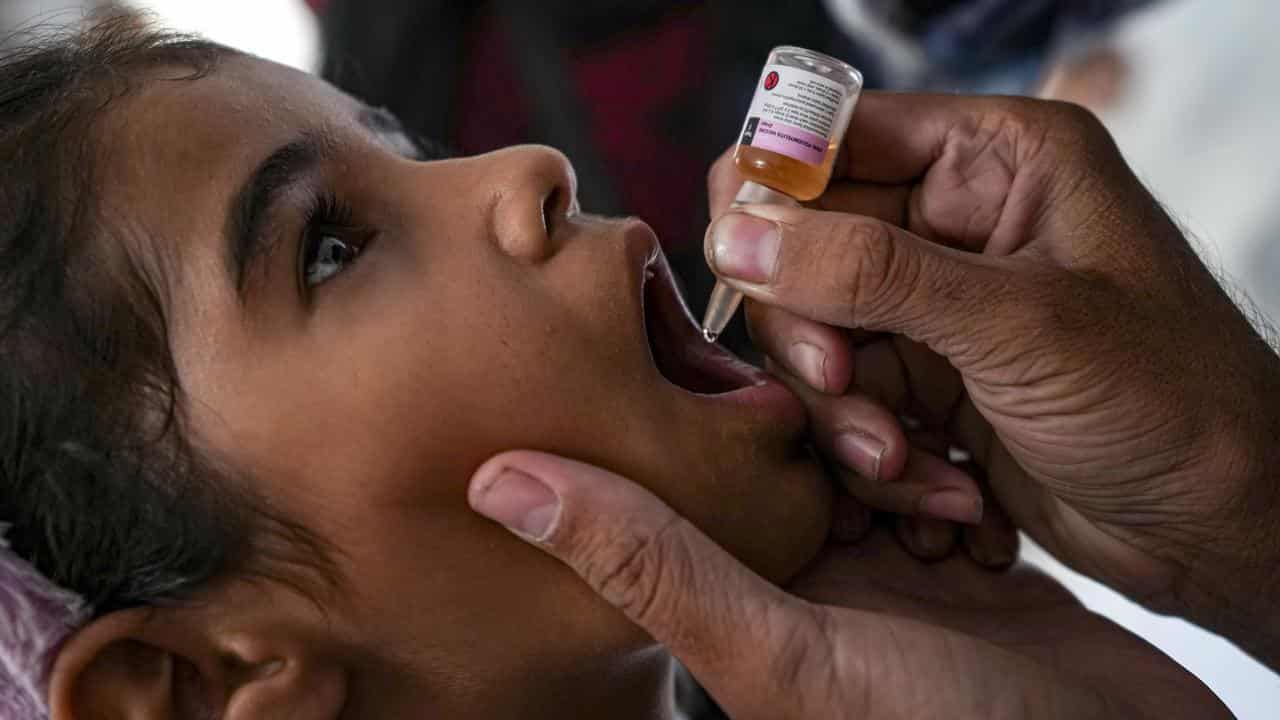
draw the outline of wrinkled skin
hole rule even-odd
[[[959,446],[972,453],[974,474],[989,483],[988,524],[1007,525],[1003,513],[1066,563],[1160,611],[1177,613],[1227,634],[1273,664],[1280,659],[1273,565],[1280,556],[1280,496],[1275,479],[1280,362],[1194,253],[1174,223],[1138,182],[1099,123],[1077,106],[1025,100],[867,94],[856,113],[835,182],[810,210],[755,206],[750,212],[774,223],[781,237],[773,271],[736,284],[750,295],[753,336],[811,408],[818,444],[850,469],[860,461],[832,441],[841,429],[854,428],[887,442],[879,478],[848,472],[847,487],[872,505],[909,513],[924,484],[899,481],[909,448]],[[710,174],[714,211],[725,209],[740,179],[727,153]],[[799,340],[822,349],[821,372],[795,362],[788,350]],[[911,415],[924,426],[903,433],[897,415]],[[711,228],[707,250],[713,261],[716,227]]]
[[[858,618],[862,635],[834,648],[843,657],[830,663],[834,667],[859,665],[868,671],[864,693],[871,698],[868,717],[873,717],[895,697],[902,717],[1014,717],[1018,718],[1083,717],[1209,718],[1231,716],[1206,687],[1145,641],[1087,609],[1056,581],[1029,566],[1016,566],[1003,573],[991,573],[958,554],[927,565],[913,560],[883,527],[856,546],[831,545],[808,574],[787,589],[815,603],[893,617],[878,623]],[[831,617],[827,624],[841,623],[841,610],[823,608]],[[823,662],[808,657],[805,667],[816,672]]]
[[[882,526],[855,546],[830,544],[817,561],[784,591],[751,572],[648,491],[618,475],[572,460],[519,450],[497,456],[479,470],[471,486],[471,503],[478,511],[505,523],[579,573],[585,583],[669,647],[735,720],[823,718],[1225,718],[1231,715],[1204,685],[1150,645],[1106,619],[1087,611],[1057,582],[1026,566],[996,573],[959,554],[929,565],[918,561]],[[529,533],[501,496],[514,470],[540,480],[555,498],[552,524],[541,532]]]
[[[726,211],[741,181],[727,152],[710,175],[714,221],[707,238],[707,257],[719,276],[748,295],[752,335],[809,409],[815,445],[836,464],[851,495],[877,507],[918,515],[906,539],[938,534],[927,554],[942,555],[955,537],[950,521],[973,522],[964,535],[973,556],[1004,548],[1014,522],[1063,560],[1139,600],[1220,631],[1276,667],[1280,661],[1274,568],[1280,552],[1275,478],[1280,361],[1205,268],[1170,219],[1128,170],[1103,128],[1078,107],[1022,100],[870,94],[856,111],[835,183],[811,208],[752,205]],[[1229,717],[1227,710],[1197,681],[1144,642],[1085,610],[1052,580],[1021,567],[1001,574],[980,570],[962,556],[920,566],[880,529],[855,549],[832,547],[787,593],[745,569],[673,509],[621,476],[565,458],[518,451],[497,456],[472,478],[472,507],[505,525],[522,514],[490,497],[508,469],[540,479],[553,501],[539,512],[555,521],[529,540],[576,570],[588,585],[668,646],[736,719],[820,717]],[[922,470],[950,446],[969,452],[968,476]],[[838,502],[836,529],[865,530],[867,514],[849,500]],[[978,508],[972,495],[981,488],[990,501]],[[865,441],[840,442],[851,431]]]

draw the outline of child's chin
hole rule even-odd
[[[732,515],[736,527],[721,527],[731,538],[718,538],[727,549],[760,575],[773,582],[783,584],[793,578],[813,560],[826,542],[830,528],[832,513],[832,485],[817,463],[804,462],[772,476],[768,493],[752,503],[753,508],[738,508]]]

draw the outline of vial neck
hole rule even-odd
[[[759,183],[749,180],[744,182],[734,199],[733,205],[750,204],[773,204],[797,207],[801,204],[797,200],[786,194]]]

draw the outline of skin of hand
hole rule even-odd
[[[601,596],[673,652],[734,719],[947,717],[956,718],[1230,718],[1228,710],[1195,678],[1139,638],[1087,610],[1052,579],[1026,567],[995,574],[960,555],[927,565],[912,557],[880,527],[855,547],[830,545],[788,593],[758,577],[640,485],[594,466],[530,451],[515,451],[494,457],[476,472],[468,493],[472,507],[570,566]]]
[[[1226,635],[1274,667],[1280,664],[1280,589],[1274,569],[1280,557],[1280,503],[1276,473],[1280,452],[1280,360],[1196,255],[1181,231],[1135,177],[1098,121],[1076,105],[1012,98],[972,98],[866,93],[856,111],[829,191],[807,208],[756,205],[728,208],[741,179],[728,152],[712,169],[709,180],[714,221],[705,239],[708,261],[719,276],[747,294],[751,336],[809,407],[818,448],[845,468],[844,482],[858,499],[897,512],[929,514],[921,499],[938,486],[927,479],[901,482],[917,448],[957,446],[971,454],[973,472],[995,497],[986,514],[1007,512],[1013,522],[1063,561],[1158,611],[1180,614]],[[964,486],[951,481],[953,507],[965,503]]]

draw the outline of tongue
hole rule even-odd
[[[753,384],[751,379],[738,369],[738,361],[716,345],[706,342],[688,317],[673,287],[656,276],[646,283],[645,290],[646,329],[653,358],[658,369],[668,381],[688,391],[699,394],[720,394],[730,392]]]
[[[653,348],[655,362],[659,370],[670,382],[689,391],[700,394],[718,394],[730,392],[746,385],[739,380],[721,377],[707,371],[702,365],[713,358],[699,358],[694,351],[687,348],[672,348],[670,343],[660,341],[655,339],[651,330],[650,343]]]

